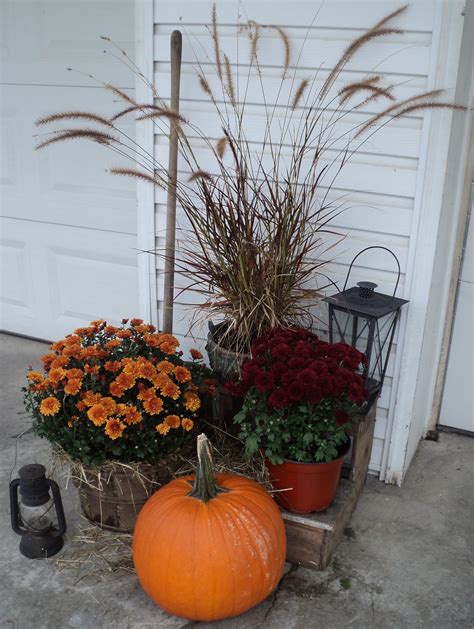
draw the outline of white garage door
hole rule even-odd
[[[95,318],[106,318],[112,322],[138,314],[137,252],[136,247],[136,196],[133,182],[110,176],[104,169],[121,162],[104,148],[81,141],[59,144],[35,153],[33,135],[39,131],[33,124],[37,118],[49,113],[66,110],[93,110],[109,116],[120,107],[111,95],[83,76],[65,69],[70,66],[125,88],[133,88],[134,77],[110,55],[104,55],[101,35],[108,35],[129,51],[134,51],[134,0],[1,0],[1,84],[0,115],[1,133],[0,214],[1,260],[1,326],[4,330],[45,339],[54,339]]]

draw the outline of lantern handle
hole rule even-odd
[[[18,505],[18,488],[20,483],[20,479],[15,479],[11,481],[9,488],[10,498],[11,525],[14,532],[19,535],[23,535],[25,531],[20,526],[20,519]]]
[[[370,246],[363,249],[358,253],[356,255],[351,262],[347,273],[343,289],[343,291],[345,290],[351,273],[352,268],[356,259],[362,254],[371,249],[380,249],[386,251],[392,255],[396,262],[398,271],[397,281],[396,282],[392,297],[395,297],[396,292],[398,287],[401,273],[401,269],[399,261],[395,253],[386,247],[382,246]]]
[[[52,492],[58,521],[58,528],[57,532],[55,532],[57,536],[61,536],[65,533],[67,528],[63,506],[59,488],[58,484],[54,480],[46,479],[49,486]]]

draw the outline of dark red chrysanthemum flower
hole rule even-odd
[[[268,400],[269,406],[278,409],[283,408],[288,405],[289,400],[286,391],[283,389],[277,389],[272,392]]]
[[[303,384],[299,381],[295,381],[289,385],[287,390],[288,394],[288,398],[293,401],[300,401],[303,399],[305,392],[305,388]]]
[[[280,359],[285,358],[289,356],[291,352],[291,348],[290,347],[287,343],[282,342],[275,345],[272,349],[272,354],[273,358],[278,359]]]
[[[262,393],[267,393],[273,388],[274,384],[274,378],[273,373],[269,372],[262,371],[255,376],[254,384],[258,391]]]

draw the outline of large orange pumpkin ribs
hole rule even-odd
[[[139,514],[133,540],[133,558],[136,571],[142,586],[152,599],[170,614],[197,621],[212,621],[239,615],[261,602],[275,590],[282,576],[286,553],[285,529],[279,509],[263,487],[249,478],[231,474],[215,474],[208,439],[202,433],[198,438],[198,468],[195,475],[176,479],[156,492],[147,502]]]

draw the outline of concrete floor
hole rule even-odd
[[[472,595],[474,582],[473,553],[473,461],[474,439],[443,433],[439,442],[423,442],[402,488],[390,487],[370,477],[349,527],[330,567],[322,573],[291,566],[276,594],[240,618],[212,624],[217,629],[244,629],[261,627],[272,629],[341,628],[470,628],[474,626]],[[82,629],[117,628],[143,629],[174,627],[211,627],[206,623],[192,623],[166,615],[143,593],[134,575],[108,575],[98,580],[85,579],[78,582],[74,570],[59,571],[53,563],[24,559],[17,550],[19,539],[11,530],[7,496],[9,482],[21,465],[34,461],[49,464],[48,444],[30,434],[14,439],[29,427],[29,418],[23,413],[21,391],[25,371],[45,350],[45,344],[0,334],[1,359],[0,366],[1,398],[0,465],[2,477],[0,501],[1,506],[0,537],[0,628],[30,629],[78,627]],[[64,493],[66,516],[73,530],[78,520],[75,490],[71,485]]]

